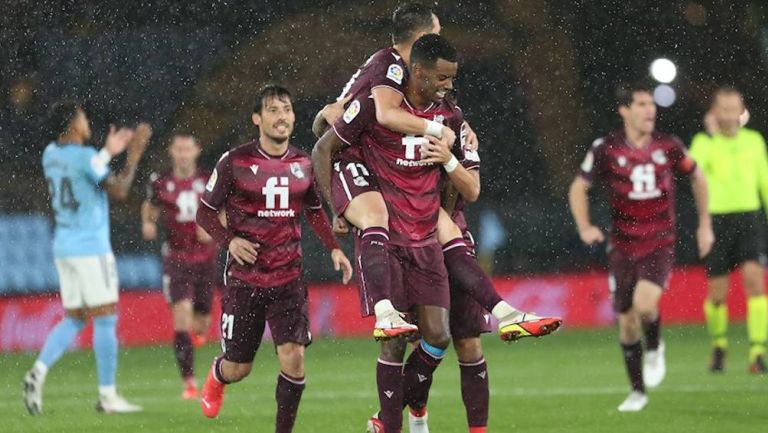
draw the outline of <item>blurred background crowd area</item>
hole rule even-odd
[[[149,281],[137,280],[135,286],[153,284],[159,277],[159,245],[141,240],[139,209],[150,172],[169,168],[165,146],[173,130],[191,130],[204,144],[201,166],[211,168],[222,153],[258,134],[250,119],[254,94],[264,83],[279,82],[292,89],[297,117],[294,145],[310,151],[315,141],[309,129],[316,111],[336,97],[356,68],[378,49],[389,46],[388,23],[397,1],[189,1],[151,0],[132,2],[111,0],[59,1],[5,0],[0,18],[0,223],[0,269],[41,273],[29,260],[49,261],[48,198],[40,164],[41,152],[49,140],[43,122],[50,104],[65,98],[83,102],[92,121],[94,146],[100,147],[110,123],[131,125],[142,119],[152,123],[156,135],[141,165],[133,196],[127,203],[112,204],[113,246],[126,274],[154,272]],[[567,209],[566,189],[592,140],[620,126],[612,93],[618,83],[647,78],[652,60],[665,57],[676,63],[678,74],[670,84],[676,95],[672,106],[659,108],[658,129],[678,135],[685,143],[700,129],[711,91],[718,85],[732,84],[744,92],[751,115],[750,127],[765,132],[768,119],[768,5],[762,1],[683,0],[662,2],[509,0],[505,1],[442,1],[435,6],[445,34],[460,50],[460,73],[456,84],[459,102],[481,142],[482,195],[467,211],[485,263],[498,274],[557,273],[600,267],[605,260],[602,250],[581,246]],[[686,179],[680,181],[678,261],[694,264],[695,211]],[[307,278],[316,281],[335,278],[319,243],[310,234],[305,241]],[[7,293],[31,285],[22,277],[0,277],[0,285]],[[594,202],[598,222],[609,223],[602,194]],[[40,290],[55,288],[52,264],[49,278],[37,276]],[[127,257],[138,263],[132,272]]]

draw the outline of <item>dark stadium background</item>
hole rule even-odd
[[[210,168],[220,154],[256,134],[249,118],[255,91],[266,82],[284,82],[294,93],[298,125],[293,143],[309,151],[314,142],[309,127],[316,110],[339,93],[347,79],[370,54],[390,43],[387,31],[388,18],[397,1],[141,1],[42,1],[4,0],[0,18],[0,214],[47,214],[48,206],[39,160],[47,139],[41,123],[49,104],[66,97],[86,103],[93,123],[95,145],[100,146],[109,123],[151,122],[156,135],[141,168],[131,201],[113,206],[113,242],[116,252],[157,254],[159,247],[140,240],[139,207],[149,172],[168,166],[164,145],[173,129],[189,129],[201,137],[205,147],[202,164]],[[733,84],[744,91],[752,117],[749,126],[765,133],[768,122],[768,72],[768,7],[762,1],[528,1],[440,2],[437,8],[446,36],[460,48],[459,102],[480,138],[482,163],[482,199],[469,207],[470,222],[477,232],[477,217],[482,210],[496,211],[509,236],[495,255],[495,273],[555,273],[601,266],[603,255],[580,245],[567,210],[566,189],[591,140],[619,125],[612,96],[616,83],[648,77],[648,66],[657,56],[670,58],[678,65],[678,76],[672,84],[678,95],[672,108],[660,108],[658,127],[688,141],[700,127],[709,92],[718,84]],[[693,263],[694,211],[688,185],[682,182],[679,197],[680,235],[679,262]],[[312,281],[334,277],[317,241],[310,234],[305,243],[307,275]],[[604,207],[599,221],[607,222]]]

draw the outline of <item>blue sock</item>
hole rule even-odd
[[[41,362],[48,368],[52,367],[61,357],[66,350],[73,342],[84,326],[83,322],[67,316],[60,321],[47,336],[45,343],[38,357],[37,361]]]
[[[117,315],[112,315],[95,317],[93,321],[94,325],[93,340],[93,346],[96,359],[99,386],[114,386],[116,381],[117,360],[118,350],[118,342],[116,333]]]

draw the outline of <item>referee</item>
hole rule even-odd
[[[714,93],[711,113],[716,121],[716,131],[698,133],[693,139],[690,152],[707,177],[710,195],[709,205],[712,216],[715,241],[713,248],[705,261],[708,279],[708,296],[704,304],[704,310],[710,335],[713,339],[713,352],[710,371],[723,372],[727,345],[726,331],[728,323],[727,296],[730,272],[740,267],[747,299],[747,328],[750,345],[749,360],[751,374],[766,374],[765,352],[768,333],[768,301],[766,297],[764,277],[765,251],[763,225],[760,209],[761,200],[768,210],[768,156],[764,139],[759,132],[741,127],[740,116],[745,110],[743,98],[740,92],[732,88],[720,88]]]

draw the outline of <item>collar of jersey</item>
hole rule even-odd
[[[283,155],[279,156],[275,156],[271,155],[264,150],[261,146],[260,142],[257,140],[255,143],[257,152],[267,159],[282,159],[280,160],[287,158],[290,152],[290,147],[288,147]]]

